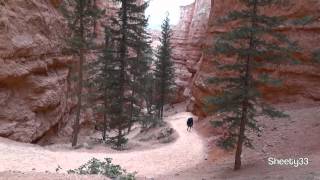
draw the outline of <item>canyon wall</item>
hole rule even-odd
[[[71,94],[70,89],[74,88],[67,80],[70,74],[69,70],[71,65],[76,62],[74,58],[65,51],[64,45],[65,33],[67,30],[65,20],[57,8],[58,8],[62,0],[10,0],[0,2],[0,103],[0,136],[19,141],[35,143],[47,136],[55,136],[59,135],[66,138],[70,137],[72,130],[72,125],[74,120],[76,99]],[[86,126],[93,121],[91,110],[87,110],[82,113],[81,122],[82,126]],[[103,28],[98,21],[97,28],[97,35],[102,39]],[[104,1],[96,1],[97,5],[103,8],[108,8],[109,4]]]
[[[181,102],[186,100],[190,98],[190,87],[192,79],[197,71],[199,61],[202,53],[203,46],[205,43],[206,34],[209,16],[211,0],[196,0],[195,2],[189,5],[180,7],[181,11],[180,20],[178,24],[173,27],[172,46],[173,53],[172,57],[175,64],[176,74],[177,93],[176,98],[172,102]]]
[[[2,1],[0,12],[1,16],[0,25],[0,107],[0,136],[24,142],[32,142],[36,141],[52,128],[58,128],[59,124],[65,122],[70,111],[70,107],[65,99],[66,85],[66,79],[68,75],[68,70],[67,66],[73,59],[69,56],[62,53],[62,48],[59,35],[65,30],[61,15],[56,11],[54,5],[45,0],[17,0],[13,1]],[[57,3],[55,0],[51,2]]]
[[[181,20],[175,32],[175,36],[174,51],[174,59],[178,68],[178,84],[185,90],[191,88],[188,109],[189,110],[200,116],[206,116],[207,114],[204,109],[204,98],[210,95],[216,94],[217,88],[205,82],[210,76],[215,76],[217,71],[214,64],[210,62],[215,56],[204,50],[213,46],[213,41],[220,33],[232,28],[232,25],[223,25],[218,22],[219,18],[224,16],[234,9],[241,9],[241,5],[234,0],[213,0],[210,7],[210,2],[206,2],[206,8],[202,7],[203,11],[208,11],[203,14],[210,14],[209,20],[204,16],[200,24],[206,29],[200,28],[198,23],[199,30],[194,28],[190,22],[194,19],[192,11],[195,12],[195,4],[204,1],[197,1],[193,4],[183,7]],[[320,1],[308,0],[291,0],[289,5],[278,8],[271,6],[263,10],[263,13],[286,16],[290,19],[299,18],[311,15],[316,18],[315,22],[302,26],[286,25],[276,30],[288,35],[290,39],[297,41],[302,49],[302,53],[296,56],[301,60],[301,63],[296,65],[289,65],[271,66],[264,70],[269,72],[274,76],[283,80],[282,86],[278,88],[270,87],[260,87],[265,99],[273,104],[286,103],[312,103],[320,100],[320,67],[312,62],[311,55],[313,51],[320,48]],[[191,36],[195,34],[189,32],[198,32],[198,36]],[[221,62],[225,61],[222,58]]]

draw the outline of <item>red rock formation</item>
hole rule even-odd
[[[104,43],[104,28],[105,26],[110,24],[111,22],[109,17],[114,17],[116,14],[116,12],[119,7],[120,6],[113,3],[109,3],[112,1],[99,0],[95,0],[95,5],[101,9],[101,10],[105,10],[105,16],[100,19],[96,23],[95,32],[96,30],[96,43],[100,45]]]
[[[53,0],[49,1],[45,0],[11,0],[9,1],[1,1],[0,6],[0,102],[0,136],[24,142],[36,142],[45,136],[59,134],[70,138],[74,116],[74,108],[76,99],[72,98],[68,102],[66,96],[72,97],[68,92],[67,77],[69,74],[69,65],[75,62],[72,57],[64,52],[63,44],[63,36],[66,29],[65,20],[56,8],[62,2],[58,0]],[[81,123],[86,124],[91,118],[90,111],[86,111],[82,115]],[[97,5],[108,8],[108,4],[101,4],[98,0]],[[98,32],[103,32],[101,26],[99,26]]]
[[[150,34],[151,40],[151,46],[155,51],[160,44],[161,44],[159,38],[160,40],[161,32],[159,30],[155,30],[149,29],[148,32]]]
[[[14,1],[7,1],[1,4],[1,18],[0,22],[1,26],[0,47],[0,128],[0,136],[6,137],[25,142],[32,142],[44,135],[46,131],[66,119],[65,114],[70,111],[65,100],[66,84],[66,78],[68,74],[67,64],[72,60],[69,56],[63,54],[59,35],[65,28],[60,16],[53,6],[46,1],[38,1],[32,0],[28,1],[20,0]]]
[[[177,90],[177,98],[172,102],[180,102],[186,100],[190,95],[190,90],[189,85],[193,76],[196,73],[197,65],[200,59],[202,51],[202,47],[205,41],[207,27],[210,9],[211,0],[196,0],[195,2],[189,5],[181,7],[181,13],[179,22],[173,29],[172,47],[173,51],[173,59],[175,63],[177,79],[176,78]]]
[[[319,19],[314,23],[303,26],[297,26],[287,25],[278,30],[288,35],[293,40],[297,40],[299,44],[303,49],[303,53],[297,57],[302,60],[301,64],[293,65],[269,66],[266,70],[276,77],[284,79],[282,88],[261,87],[265,99],[272,103],[312,102],[320,100],[320,67],[310,62],[310,55],[312,51],[320,48],[320,1],[308,0],[292,0],[290,5],[286,7],[276,8],[272,6],[262,11],[266,13],[285,16],[289,18],[298,18],[311,15]],[[205,81],[209,76],[214,76],[216,72],[215,66],[211,63],[211,59],[215,57],[207,53],[204,53],[199,62],[200,65],[192,82],[192,101],[189,105],[190,109],[191,110],[198,115],[205,116],[203,100],[207,95],[214,95],[217,89],[214,87],[208,85]],[[227,14],[230,10],[242,8],[241,6],[233,0],[216,0],[212,3],[205,43],[200,42],[199,45],[205,44],[206,47],[211,47],[214,39],[219,33],[227,30],[232,27],[231,25],[223,26],[217,22],[218,18]]]

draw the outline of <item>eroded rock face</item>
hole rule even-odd
[[[290,5],[286,7],[276,8],[271,6],[263,10],[264,13],[276,15],[282,15],[291,18],[298,18],[311,15],[318,18],[316,22],[302,26],[287,25],[278,30],[288,35],[293,41],[298,41],[299,45],[303,50],[302,54],[296,56],[301,59],[301,63],[297,65],[290,65],[271,66],[265,69],[275,77],[277,77],[283,80],[283,84],[281,88],[261,87],[261,90],[265,99],[274,104],[283,103],[304,103],[302,102],[311,103],[320,100],[320,67],[311,62],[311,53],[316,49],[320,48],[319,40],[320,42],[320,1],[308,0],[292,0]],[[204,106],[203,99],[207,96],[216,94],[218,88],[208,85],[205,81],[208,77],[217,75],[217,70],[211,61],[215,56],[208,53],[203,53],[203,56],[198,60],[199,67],[191,83],[192,89],[191,93],[192,93],[191,101],[189,104],[189,109],[198,115],[203,116],[207,115],[204,110]],[[227,14],[230,10],[242,8],[241,6],[232,0],[214,0],[211,5],[211,9],[205,41],[198,44],[206,46],[204,47],[211,47],[214,39],[221,32],[226,31],[234,25],[222,25],[217,22],[218,18]],[[226,58],[221,60],[221,62],[228,60]]]
[[[65,114],[70,111],[65,100],[66,84],[66,78],[68,74],[67,64],[73,61],[71,57],[62,53],[62,49],[61,42],[59,37],[65,28],[62,18],[51,3],[51,1],[33,0],[28,1],[20,0],[14,1],[6,1],[1,4],[0,34],[0,136],[24,142],[33,142],[44,135],[49,129],[66,120]]]
[[[18,0],[10,1],[0,1],[0,108],[0,136],[23,142],[31,142],[35,143],[47,136],[55,136],[60,135],[66,137],[70,137],[72,130],[76,100],[71,94],[70,89],[74,88],[73,83],[68,83],[67,78],[70,74],[70,65],[76,62],[71,55],[64,51],[64,36],[67,30],[65,20],[57,9],[62,0]],[[85,126],[92,121],[92,112],[89,110],[82,112],[81,123]],[[97,32],[101,33],[103,30],[98,22]],[[95,2],[100,6],[110,7],[98,1]]]
[[[173,61],[175,62],[176,72],[177,95],[173,102],[180,102],[190,98],[190,88],[189,86],[193,77],[197,70],[198,65],[202,52],[203,46],[205,42],[207,28],[210,9],[211,0],[196,0],[195,2],[189,5],[181,7],[181,11],[180,20],[178,24],[173,28],[172,47],[173,51]]]

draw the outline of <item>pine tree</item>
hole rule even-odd
[[[68,21],[68,26],[70,31],[70,36],[67,40],[67,44],[69,49],[78,56],[77,79],[78,83],[77,92],[77,103],[76,118],[73,125],[72,144],[73,147],[77,145],[78,135],[80,128],[80,118],[82,106],[82,102],[83,76],[83,71],[84,65],[86,61],[86,53],[93,47],[92,44],[94,36],[94,24],[96,20],[100,17],[102,13],[94,4],[94,0],[71,0],[69,1],[64,1],[65,5],[64,3],[62,6],[63,13]]]
[[[140,121],[143,116],[144,115],[142,111],[144,108],[143,100],[145,100],[145,91],[148,90],[144,88],[150,68],[151,63],[149,62],[152,62],[152,58],[150,54],[151,48],[148,43],[144,42],[140,42],[142,43],[146,43],[147,44],[142,45],[146,47],[137,46],[136,48],[137,56],[133,57],[129,62],[130,66],[130,74],[131,78],[129,82],[130,89],[131,92],[130,119],[128,130],[128,134],[129,133],[133,124],[134,123]]]
[[[113,94],[112,99],[112,105],[110,109],[111,114],[110,119],[110,128],[117,131],[117,136],[111,138],[111,139],[119,149],[120,147],[127,142],[124,130],[129,128],[139,113],[139,108],[135,108],[137,103],[136,90],[135,84],[139,75],[138,73],[143,72],[143,61],[140,61],[144,51],[145,27],[147,21],[144,16],[144,12],[148,5],[148,3],[139,4],[137,0],[114,0],[120,4],[120,8],[118,12],[117,17],[112,19],[112,25],[111,32],[115,43],[114,68],[117,72],[117,77],[114,77],[116,82],[117,88],[114,85],[108,92]]]
[[[146,49],[145,48],[141,58],[142,64],[139,64],[140,68],[137,68],[138,72],[139,75],[135,84],[137,88],[137,97],[140,102],[139,106],[139,110],[140,115],[135,119],[142,125],[142,129],[146,129],[153,125],[156,125],[157,120],[156,113],[156,98],[155,100],[156,92],[156,86],[154,72],[152,68],[154,61],[154,54],[150,44],[147,44]]]
[[[251,141],[246,135],[246,131],[251,131],[258,132],[259,128],[256,117],[263,115],[273,118],[286,116],[282,112],[278,111],[263,100],[258,87],[265,86],[281,86],[281,81],[270,76],[267,71],[263,71],[263,68],[269,65],[283,63],[289,63],[296,62],[292,56],[293,52],[297,50],[296,43],[292,43],[285,35],[274,30],[285,23],[285,18],[263,14],[262,9],[270,5],[278,6],[286,4],[277,0],[239,0],[244,5],[244,9],[232,11],[220,21],[223,23],[239,22],[238,26],[232,29],[227,32],[221,33],[215,42],[214,51],[215,57],[217,58],[214,62],[216,66],[221,73],[215,77],[210,78],[209,82],[221,88],[220,93],[207,99],[208,108],[221,115],[221,120],[212,122],[214,125],[228,130],[228,135],[218,142],[225,147],[236,148],[234,169],[237,170],[241,168],[241,156],[243,144],[252,147]],[[222,64],[219,58],[227,57],[233,59]]]
[[[158,107],[158,115],[161,120],[162,120],[163,116],[163,108],[165,104],[169,102],[170,95],[172,87],[174,84],[174,72],[173,63],[171,59],[172,54],[171,47],[171,42],[172,31],[170,27],[170,24],[168,16],[167,16],[163,22],[162,27],[161,25],[162,30],[160,40],[160,45],[158,48],[156,66],[156,70],[155,74],[157,83],[158,90],[157,94],[159,95],[157,109]]]
[[[119,86],[117,82],[119,71],[115,68],[119,65],[115,61],[114,55],[115,51],[114,46],[114,42],[112,38],[112,35],[109,28],[105,26],[105,42],[104,46],[102,50],[102,55],[99,56],[97,60],[90,63],[89,66],[89,76],[93,78],[89,80],[90,88],[93,91],[90,97],[95,105],[97,114],[102,114],[103,118],[103,122],[102,126],[103,128],[102,135],[102,139],[106,142],[106,133],[109,128],[108,123],[108,116],[114,116],[110,110],[112,104],[114,93]],[[101,103],[97,102],[98,100],[102,100]]]
[[[129,83],[131,94],[130,120],[128,129],[128,133],[129,133],[133,124],[138,121],[142,118],[141,110],[143,109],[141,100],[143,100],[143,94],[145,90],[143,86],[145,82],[145,77],[148,72],[149,71],[152,59],[152,49],[150,43],[150,34],[146,31],[148,24],[148,20],[149,19],[145,18],[144,12],[148,4],[143,5],[143,10],[137,13],[135,34],[133,38],[132,44],[129,44],[135,53],[135,55],[129,58],[128,64],[129,66],[130,77]]]
[[[147,114],[149,114],[149,115],[153,113],[155,109],[156,104],[155,103],[155,94],[156,86],[154,74],[153,72],[150,72],[145,76],[144,81],[145,82],[143,88],[145,90],[144,93],[144,99],[146,103],[146,106]]]

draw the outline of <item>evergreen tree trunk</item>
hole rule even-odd
[[[241,160],[242,148],[244,140],[244,136],[246,120],[245,117],[246,119],[246,114],[247,108],[244,106],[242,118],[240,124],[240,130],[238,138],[237,147],[235,157],[235,161],[234,170],[239,170],[241,167]]]
[[[121,70],[120,79],[120,106],[121,106],[119,114],[121,119],[120,122],[123,122],[118,125],[119,126],[118,131],[118,142],[116,143],[120,144],[122,133],[122,123],[126,121],[123,113],[124,103],[125,90],[126,76],[126,63],[127,43],[127,38],[126,33],[128,20],[127,15],[127,6],[126,1],[123,1],[122,8],[123,6],[122,18],[121,16],[123,24],[121,28],[122,33],[122,36],[120,44],[120,72]]]
[[[83,50],[80,50],[79,68],[78,76],[79,74],[78,84],[77,99],[78,97],[77,108],[76,117],[73,128],[73,132],[72,147],[75,147],[77,144],[78,137],[80,126],[80,121],[81,109],[82,97],[83,79],[83,64],[85,59],[84,57]]]
[[[163,119],[163,108],[165,100],[165,87],[166,85],[164,81],[164,77],[162,80],[161,86],[160,99],[159,113],[159,117],[162,122]],[[163,74],[165,73],[163,70]]]
[[[132,97],[130,107],[131,108],[130,113],[129,124],[128,129],[128,133],[132,132],[131,131],[131,130],[133,123],[133,114],[134,106],[133,108],[134,104],[134,100],[135,92],[135,88],[133,88],[132,91],[132,96],[131,94]],[[135,83],[135,80],[134,81]]]
[[[98,20],[94,19],[93,28],[94,37],[96,38],[98,34],[97,35],[98,32],[97,30],[98,26],[97,28],[98,23],[97,25],[97,21]],[[95,0],[93,0],[93,4],[94,8],[97,8],[97,1]]]
[[[242,150],[244,139],[245,128],[247,120],[248,104],[248,98],[247,98],[249,87],[249,75],[250,71],[249,67],[250,59],[248,56],[246,68],[245,85],[245,89],[246,97],[243,102],[242,107],[242,112],[240,124],[240,128],[239,132],[237,145],[235,157],[235,161],[234,170],[239,170],[241,167],[241,158]]]
[[[160,115],[160,119],[162,122],[163,118],[162,120],[163,116],[163,103],[161,103]]]
[[[103,141],[106,141],[107,122],[107,116],[108,100],[108,94],[107,89],[108,89],[105,85],[104,90],[104,111],[103,128],[103,132],[102,137]],[[107,59],[104,59],[104,70],[106,71],[108,70],[108,66]],[[106,39],[105,46],[110,47],[110,37],[106,37]],[[110,35],[106,33],[105,36]],[[106,74],[105,72],[104,75]]]
[[[249,54],[246,60],[245,70],[244,87],[244,99],[242,103],[242,111],[238,139],[235,157],[235,161],[234,170],[239,170],[241,167],[241,159],[242,149],[244,141],[245,135],[245,128],[247,123],[247,119],[249,102],[249,97],[251,74],[251,69],[250,65],[252,56],[250,55]],[[252,31],[251,33],[249,43],[249,48],[248,46],[249,51],[253,50],[255,47],[254,48],[253,36],[254,36]],[[257,15],[257,1],[255,1],[253,7],[253,15]],[[255,21],[255,17],[253,16],[251,22],[252,20],[252,27],[255,28],[256,26]]]
[[[107,88],[105,88],[105,92],[103,93],[105,93],[104,97],[105,95],[104,102],[104,115],[103,119],[104,117],[103,126],[103,132],[102,136],[104,142],[106,139],[107,123],[107,111],[106,113],[107,105],[107,101],[108,103],[107,98]]]
[[[85,59],[84,53],[82,48],[80,48],[79,53],[79,62],[78,77],[79,75],[78,84],[77,99],[78,97],[77,107],[76,118],[74,123],[73,132],[72,147],[74,147],[77,145],[78,137],[80,126],[81,107],[82,99],[83,78],[83,66]],[[83,16],[84,2],[82,1],[80,1],[80,9],[79,7],[80,13],[79,11],[80,15],[79,22],[80,20],[80,27],[79,25],[80,30],[79,34],[82,41],[83,43],[84,41],[84,31]]]
[[[118,133],[116,145],[119,150],[122,144],[121,142],[122,138],[122,129],[120,126],[118,129]]]

